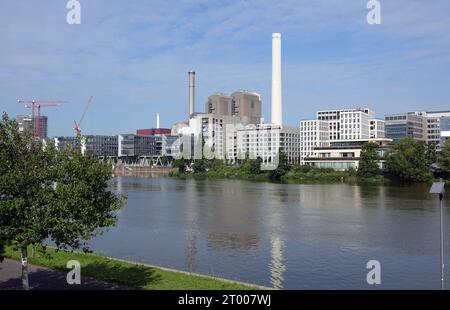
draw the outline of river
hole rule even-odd
[[[311,185],[281,184],[232,180],[197,180],[193,179],[116,177],[113,181],[114,190],[128,195],[127,205],[119,212],[119,223],[103,235],[91,241],[92,249],[114,257],[188,271],[201,273],[283,289],[440,289],[439,241],[439,217],[438,198],[428,194],[429,186],[424,184],[401,186],[364,186],[341,184],[315,184]],[[366,283],[367,263],[371,260],[378,260],[381,265],[381,285],[371,286]],[[450,260],[449,223],[450,199],[446,199],[444,212],[446,258]]]

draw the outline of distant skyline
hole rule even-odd
[[[112,134],[133,132],[139,128],[156,127],[156,112],[161,114],[161,127],[170,127],[173,123],[188,119],[188,70],[196,70],[196,111],[202,112],[208,96],[216,92],[231,93],[239,88],[262,94],[264,120],[271,120],[271,32],[282,32],[283,122],[289,126],[298,126],[300,120],[314,118],[318,109],[370,107],[380,119],[386,114],[412,111],[450,110],[450,0],[408,0],[382,1],[382,25],[367,25],[366,0],[302,0],[264,1],[258,0],[236,1],[208,0],[141,0],[131,1],[81,0],[81,25],[67,25],[66,20],[66,0],[1,1],[0,8],[0,112],[6,111],[11,117],[31,112],[17,103],[16,99],[58,99],[68,101],[61,107],[44,109],[43,114],[49,116],[49,135],[73,135],[73,121],[78,120],[89,95],[95,97],[82,125],[82,132],[86,134]]]

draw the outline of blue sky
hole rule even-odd
[[[384,114],[416,110],[433,110],[450,109],[450,0],[382,0],[382,25],[366,24],[366,0],[252,0],[242,1],[220,0],[138,0],[127,1],[81,0],[81,25],[67,25],[66,20],[66,0],[1,0],[0,5],[0,110],[13,115],[30,112],[16,103],[17,98],[58,99],[69,101],[62,107],[42,110],[49,116],[49,135],[72,135],[73,120],[78,119],[89,96],[95,97],[82,126],[83,133],[110,134],[132,132],[136,129],[155,126],[155,113],[160,112],[162,126],[170,127],[173,122],[187,119],[188,107],[187,73],[191,68],[197,72],[196,111],[203,111],[207,96],[217,91],[230,93],[237,89],[246,89],[262,93],[264,119],[270,120],[271,56],[271,32],[282,32],[283,72],[283,115],[285,124],[297,126],[300,119],[314,118],[316,110],[332,108],[372,107],[381,119]]]

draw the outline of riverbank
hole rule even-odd
[[[273,171],[260,171],[250,172],[240,167],[236,167],[223,165],[223,166],[214,167],[202,172],[185,172],[173,171],[168,176],[179,178],[197,178],[220,179],[235,179],[253,181],[260,181],[282,183],[307,184],[316,183],[337,183],[360,184],[373,184],[380,185],[390,182],[390,179],[382,175],[371,178],[362,178],[357,176],[355,171],[336,171],[332,169],[326,169],[307,166],[292,166],[281,174],[274,177]]]
[[[178,170],[171,167],[151,166],[117,165],[113,166],[112,173],[114,176],[125,176],[146,177],[156,177],[167,176],[172,172]]]
[[[47,248],[45,255],[37,250],[34,258],[29,256],[28,263],[48,267],[52,269],[68,271],[66,265],[69,260],[76,260],[80,262],[82,276],[87,276],[111,283],[115,283],[137,289],[156,290],[250,290],[259,289],[263,288],[244,283],[197,274],[191,274],[186,272],[168,269],[116,259],[97,254],[77,252],[56,251],[54,248]],[[16,260],[20,260],[20,253],[9,248],[6,251],[6,257]]]

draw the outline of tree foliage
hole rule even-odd
[[[372,178],[381,175],[381,171],[378,164],[379,156],[377,151],[379,147],[376,143],[372,142],[368,142],[363,144],[361,152],[361,157],[357,173],[357,176],[363,178]]]
[[[401,179],[409,181],[415,181],[422,182],[430,180],[433,176],[430,167],[433,160],[433,151],[424,141],[418,141],[408,137],[401,139],[395,144],[392,147],[389,151],[386,160],[386,168],[388,173]]]
[[[289,171],[290,167],[289,167],[287,155],[283,152],[279,152],[278,165],[276,168],[277,169],[272,170],[271,173],[270,178],[274,180],[279,180]]]
[[[5,246],[12,246],[24,250],[30,245],[41,245],[45,247],[46,242],[50,240],[60,249],[73,249],[82,248],[87,251],[87,241],[94,236],[102,233],[104,229],[116,223],[116,211],[123,205],[124,197],[119,196],[108,190],[108,182],[111,177],[111,165],[100,161],[92,155],[83,155],[78,147],[60,151],[50,144],[46,145],[33,139],[32,134],[28,133],[23,134],[19,133],[18,124],[4,113],[0,123],[0,259],[4,251]]]
[[[448,141],[445,141],[441,151],[438,157],[438,161],[439,165],[443,171],[444,170],[447,174],[450,174],[450,140],[446,140]]]

